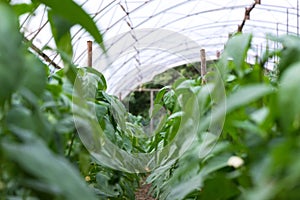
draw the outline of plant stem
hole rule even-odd
[[[71,157],[70,156],[72,149],[73,145],[76,135],[76,133],[73,133],[71,140],[71,142],[68,150],[67,157]]]

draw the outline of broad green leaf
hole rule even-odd
[[[127,114],[125,106],[123,105],[121,101],[114,96],[109,96],[108,94],[104,93],[103,92],[104,97],[109,101],[110,105],[110,109],[113,116],[117,123],[120,127],[122,130],[126,130],[126,119],[128,114]]]
[[[110,178],[106,175],[100,172],[96,175],[97,185],[98,193],[107,197],[115,197],[119,195],[118,188],[114,185],[110,185],[109,182]]]
[[[275,92],[275,89],[270,86],[263,84],[253,84],[251,85],[243,86],[224,100],[223,100],[217,105],[215,107],[212,111],[210,115],[207,116],[201,121],[200,126],[200,130],[203,130],[207,128],[211,122],[216,122],[221,119],[223,119],[225,115],[227,115],[233,111],[237,109],[241,108],[246,105],[274,92]]]
[[[91,73],[88,73],[85,69],[81,68],[80,68],[78,72],[78,77],[80,78],[81,82],[81,89],[83,93],[83,97],[89,99],[93,99],[96,97],[98,88],[98,82],[102,80],[96,75]]]
[[[251,44],[252,36],[251,34],[240,34],[236,35],[231,38],[226,45],[225,54],[227,57],[227,59],[232,59],[234,64],[235,64],[235,70],[239,77],[243,77],[244,73],[244,65],[248,50],[249,50]]]
[[[101,93],[107,87],[105,79],[103,75],[90,67],[85,67],[87,68],[78,68],[78,71],[76,75],[76,83],[75,92],[76,92],[82,97],[86,99],[92,100],[93,99],[99,99],[98,97]]]
[[[199,198],[203,200],[214,200],[212,199],[224,200],[236,198],[240,193],[240,191],[235,183],[227,177],[226,178],[226,174],[219,174],[217,175],[212,177],[205,181],[203,190],[200,192],[200,196]]]
[[[275,91],[274,90],[271,86],[270,86],[262,84],[251,84],[253,85],[244,86],[240,88],[240,89],[229,96],[226,101],[227,103],[227,112],[231,112],[233,110],[243,106],[247,104],[265,96]]]
[[[22,37],[19,32],[18,25],[18,20],[11,8],[4,4],[0,3],[0,22],[1,26],[0,33],[0,83],[1,87],[0,94],[0,107],[4,103],[19,86],[21,82],[24,71],[24,59],[23,52],[24,54],[22,43]]]
[[[280,82],[280,85],[278,95],[278,101],[279,115],[281,123],[285,131],[291,131],[291,130],[299,128],[300,126],[299,122],[300,118],[300,86],[299,88],[300,82],[299,76],[300,72],[300,62],[294,64],[288,68],[286,70],[282,75]]]
[[[126,134],[129,136],[139,137],[143,137],[147,136],[144,132],[141,126],[137,125],[138,124],[126,123]]]
[[[64,67],[60,72],[65,75],[65,76],[69,81],[69,83],[73,85],[77,77],[77,73],[78,69],[73,63],[70,56],[67,55],[67,53],[58,49],[57,51],[58,51],[61,57],[64,62]]]
[[[106,91],[105,90],[107,89],[107,85],[104,75],[98,71],[91,67],[85,67],[84,70],[85,68],[86,72],[93,74],[97,76],[98,76],[98,90]]]
[[[154,103],[155,104],[162,104],[163,103],[162,100],[165,94],[169,88],[170,87],[164,87],[161,89],[160,90],[156,95],[156,97]]]
[[[84,28],[93,36],[97,43],[101,46],[104,51],[106,49],[105,48],[103,44],[102,36],[96,25],[91,17],[77,4],[74,1],[70,0],[58,1],[60,0],[35,0],[44,4],[52,9],[53,13],[60,16],[66,20],[67,20],[72,24],[78,24]]]
[[[281,38],[279,38],[279,41],[283,43],[281,44],[285,47],[284,48],[281,53],[280,58],[280,62],[278,66],[281,73],[285,70],[291,65],[300,61],[300,56],[299,58],[300,52],[300,42],[298,37],[296,36],[289,35]]]
[[[175,92],[173,90],[169,90],[171,91],[166,92],[163,97],[163,100],[164,104],[168,110],[169,109],[170,111],[174,111],[173,110],[175,106],[175,102],[176,100],[175,97],[176,99]]]
[[[33,123],[31,118],[33,114],[32,111],[22,106],[15,106],[7,113],[6,118],[6,123],[9,129],[10,128],[17,127],[22,129],[25,130],[35,130],[35,124]]]
[[[56,43],[57,48],[64,52],[71,58],[72,58],[73,54],[72,41],[70,31],[71,27],[75,24],[69,22],[69,21],[59,15],[52,11],[54,10],[49,10],[48,13],[48,19],[50,23],[52,32],[53,35]]]
[[[111,105],[111,111],[115,119],[119,125],[122,130],[125,130],[126,128],[126,121],[125,121],[127,117],[127,113],[125,108],[123,104],[116,98],[112,98]]]
[[[185,80],[183,81],[179,84],[177,85],[176,90],[183,89],[192,89],[196,84],[195,80]]]
[[[69,114],[70,115],[65,114],[61,119],[59,119],[55,125],[55,129],[57,133],[71,133],[73,132],[75,128],[74,127],[74,123],[73,116]]]
[[[40,4],[33,3],[29,4],[23,3],[19,4],[16,4],[12,6],[13,9],[18,16],[22,15],[26,13],[30,13],[34,11],[38,6]]]
[[[176,112],[169,116],[168,119],[169,120],[175,118],[181,117],[185,114],[184,113],[183,111],[178,111],[180,112]]]
[[[258,135],[265,136],[265,133],[255,124],[254,124],[247,120],[244,121],[237,121],[232,123],[232,125],[236,128],[238,128],[246,132],[250,136],[251,133],[260,134]]]
[[[177,168],[172,177],[169,181],[169,193],[167,192],[163,195],[163,199],[172,200],[179,200],[184,199],[187,195],[196,190],[205,189],[205,185],[203,185],[204,181],[214,172],[227,166],[227,162],[230,155],[220,155],[213,158],[208,161],[207,165],[199,169],[200,163],[192,157],[190,161],[186,160],[187,163],[181,167]]]
[[[29,90],[35,94],[37,96],[41,96],[46,86],[47,79],[46,72],[46,66],[32,54],[28,54],[26,57],[26,66],[25,70],[23,83],[22,87],[23,87]]]
[[[258,110],[254,111],[256,112],[251,113],[250,118],[259,125],[263,124],[265,121],[267,117],[270,112],[268,108],[264,107],[265,108],[262,108]]]
[[[80,176],[77,170],[63,158],[55,155],[50,151],[42,141],[36,139],[36,141],[23,144],[1,143],[1,145],[4,149],[9,158],[17,163],[26,171],[41,181],[46,184],[51,188],[56,188],[57,192],[66,199],[71,200],[96,199],[92,192],[84,182]]]
[[[101,121],[104,117],[104,116],[108,114],[108,112],[109,104],[102,102],[98,102],[93,106],[95,106],[95,110],[98,121]]]
[[[13,133],[19,137],[29,137],[28,132],[35,132],[37,137],[37,134],[47,141],[51,140],[52,133],[51,131],[52,127],[49,127],[49,122],[40,111],[37,106],[33,109],[29,109],[21,105],[17,106],[14,106],[7,112],[5,120],[8,130]]]

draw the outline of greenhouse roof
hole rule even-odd
[[[250,57],[261,53],[263,48],[268,44],[269,48],[277,48],[276,43],[266,43],[266,34],[280,35],[285,34],[299,34],[299,6],[297,0],[261,0],[260,4],[251,0],[178,0],[174,1],[160,0],[115,0],[111,1],[89,0],[77,0],[96,22],[103,36],[107,52],[103,53],[99,45],[93,43],[93,67],[102,72],[107,80],[109,93],[123,97],[141,84],[149,81],[156,75],[170,68],[183,64],[196,62],[200,62],[200,49],[205,49],[208,60],[213,60],[217,58],[217,52],[222,52],[229,35],[238,31],[238,26],[245,33],[252,33],[254,37],[254,43]],[[47,20],[45,7],[38,7],[35,16],[21,16],[21,22],[22,30],[28,39],[34,38],[33,43],[42,50],[45,46],[55,47]],[[79,27],[72,28],[74,54],[73,61],[81,66],[87,66],[87,53],[86,42],[92,39],[88,33]],[[62,65],[59,58],[54,51],[46,50],[44,52],[57,63]],[[16,4],[25,0],[15,0]],[[242,21],[249,16],[248,20]]]

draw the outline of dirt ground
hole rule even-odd
[[[151,185],[149,184],[147,184],[141,183],[141,187],[136,191],[135,195],[135,199],[138,200],[156,200],[155,198],[151,197],[148,193],[150,189]]]

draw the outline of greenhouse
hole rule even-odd
[[[107,199],[208,200],[247,199],[251,200],[300,199],[300,103],[300,76],[299,0],[179,0],[175,1],[159,0],[5,0],[0,3],[0,199],[46,199],[88,200]]]

